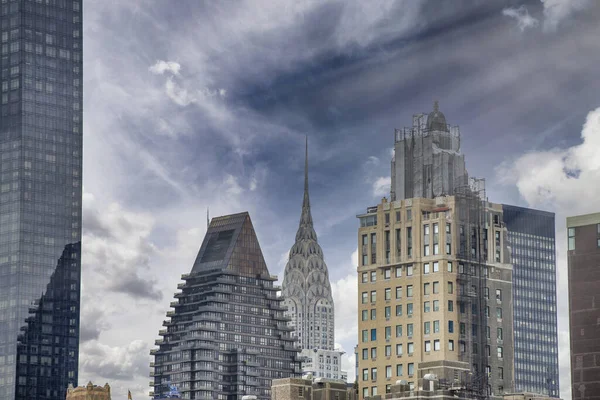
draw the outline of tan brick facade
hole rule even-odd
[[[110,387],[107,382],[103,387],[94,385],[90,381],[85,387],[81,387],[73,388],[71,385],[68,389],[67,393],[66,400],[111,400],[111,394]]]

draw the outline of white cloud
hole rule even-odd
[[[502,183],[515,185],[529,206],[554,211],[556,215],[557,277],[559,354],[561,385],[561,397],[570,399],[570,368],[568,314],[568,284],[566,238],[566,216],[598,212],[598,203],[589,199],[596,199],[600,194],[600,152],[600,107],[588,113],[581,133],[582,143],[565,149],[557,148],[547,151],[529,152],[511,161],[507,161],[496,170]]]
[[[505,8],[502,13],[506,16],[513,18],[517,21],[517,25],[520,30],[523,31],[529,28],[533,28],[539,26],[539,21],[535,18],[530,15],[526,7],[524,5],[518,8]]]
[[[179,86],[173,79],[169,77],[165,84],[165,90],[167,95],[172,101],[181,106],[186,106],[197,101],[197,99],[193,96],[188,93],[187,89]]]
[[[375,181],[372,186],[372,192],[373,196],[389,196],[391,184],[391,177],[380,177],[375,180]]]
[[[590,6],[593,2],[590,0],[541,0],[544,7],[544,29],[548,31],[555,31],[562,22],[574,14]]]
[[[158,75],[162,75],[166,72],[170,72],[174,75],[178,75],[181,68],[180,64],[176,62],[159,60],[153,65],[148,69],[153,73]]]

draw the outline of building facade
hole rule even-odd
[[[503,204],[504,221],[508,231],[508,238],[511,251],[513,268],[513,278],[515,385],[514,391],[542,394],[558,398],[559,392],[558,338],[557,331],[555,223],[554,213]]]
[[[414,389],[426,374],[434,374],[444,381],[497,397],[512,387],[513,362],[512,321],[512,272],[501,206],[481,201],[475,194],[464,195],[398,200],[389,203],[385,197],[381,203],[358,216],[360,223],[358,234],[359,263],[358,270],[358,385],[361,398],[389,393],[395,380],[406,380],[409,388]]]
[[[111,400],[111,391],[110,387],[107,382],[103,387],[91,384],[93,382],[89,382],[85,387],[74,387],[70,384],[67,390],[66,400]]]
[[[301,372],[298,347],[288,325],[289,319],[284,314],[283,300],[276,293],[281,289],[273,284],[278,278],[269,274],[258,240],[248,213],[240,213],[212,219],[191,272],[181,277],[185,282],[178,285],[179,292],[175,294],[176,301],[170,303],[174,310],[167,313],[168,320],[162,322],[166,328],[158,332],[163,338],[155,342],[158,348],[151,351],[154,359],[151,385],[154,389],[151,395],[160,396],[166,394],[174,384],[183,398],[194,399],[235,400],[251,394],[261,400],[269,400],[272,379],[300,376]]]
[[[272,400],[356,400],[357,396],[353,388],[349,388],[345,382],[341,382],[324,378],[310,379],[285,378],[283,379],[274,380],[272,386]]]
[[[312,376],[333,379],[346,380],[346,374],[341,369],[341,358],[343,353],[334,349],[335,338],[334,333],[335,309],[332,295],[327,266],[314,229],[310,206],[308,179],[308,147],[306,146],[305,160],[304,189],[303,201],[299,225],[294,244],[289,253],[289,258],[285,268],[282,286],[282,295],[287,316],[291,319],[290,326],[295,330],[291,333],[297,338],[302,349],[303,363],[303,372]]]
[[[65,399],[69,383],[77,386],[79,338],[82,157],[82,0],[59,0],[39,2],[19,0],[2,3],[0,18],[2,48],[1,53],[0,151],[1,155],[0,190],[0,361],[0,399]]]
[[[427,114],[423,113],[413,115],[413,126],[395,130],[394,154],[391,164],[391,201],[413,198],[433,198],[437,196],[452,195],[457,190],[469,184],[464,155],[460,151],[460,132],[459,127],[447,124],[445,116],[440,110],[436,100],[433,112]]]
[[[600,262],[600,213],[567,217],[568,256],[569,302],[572,400],[600,400],[600,276],[598,269]]]

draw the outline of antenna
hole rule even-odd
[[[206,219],[207,224],[206,226],[208,231],[208,229],[210,224],[209,213],[209,207],[207,207],[207,221]]]

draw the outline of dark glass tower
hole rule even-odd
[[[515,378],[514,386],[516,391],[524,391],[549,395],[553,397],[559,397],[559,376],[558,353],[556,292],[555,225],[555,217],[554,213],[507,205],[503,205],[504,217],[511,248],[513,267],[514,346]]]
[[[167,313],[170,318],[162,323],[166,328],[158,333],[164,338],[156,341],[159,348],[151,351],[155,358],[152,383],[156,399],[169,393],[169,385],[176,386],[183,398],[194,399],[236,400],[245,395],[254,395],[261,400],[270,400],[271,379],[298,377],[301,372],[296,339],[290,335],[291,328],[287,326],[288,318],[284,316],[283,298],[276,296],[280,288],[273,285],[277,278],[270,275],[261,251],[249,214],[243,213],[213,218],[191,272],[181,277],[185,282],[178,285],[179,292],[174,295],[177,301],[170,303],[174,310]]]
[[[0,117],[0,400],[26,399],[64,400],[69,382],[77,386],[79,332],[82,151],[82,45],[81,0],[0,0],[0,45],[1,84]]]

